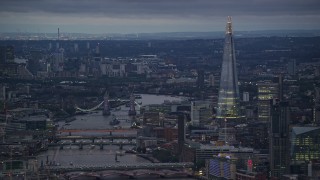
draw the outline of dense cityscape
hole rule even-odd
[[[229,16],[224,35],[210,38],[207,34],[199,38],[179,36],[175,34],[175,38],[152,38],[148,36],[142,38],[135,35],[99,38],[66,38],[59,28],[56,36],[45,39],[34,36],[1,36],[0,47],[0,107],[1,111],[0,118],[1,154],[0,179],[148,179],[154,178],[179,179],[235,179],[239,180],[262,179],[319,179],[320,173],[320,37],[315,35],[288,35],[238,36],[232,26],[232,21]]]

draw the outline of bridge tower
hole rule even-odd
[[[130,107],[128,115],[131,116],[135,116],[136,115],[135,104],[135,97],[133,93],[130,95]]]
[[[106,91],[104,98],[104,106],[103,115],[108,116],[111,114],[110,111],[109,96],[109,95]]]

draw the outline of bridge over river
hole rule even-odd
[[[128,170],[133,170],[144,169],[151,170],[172,169],[178,169],[193,168],[194,164],[190,162],[184,162],[182,163],[144,163],[124,164],[117,164],[117,163],[102,165],[84,165],[64,166],[51,166],[43,167],[42,171],[43,170],[48,170],[51,172],[93,172],[109,170],[123,170],[121,171]]]
[[[76,142],[76,140],[82,140],[87,139],[92,140],[93,144],[95,140],[100,140],[107,139],[113,141],[115,139],[120,139],[132,141],[132,140],[137,138],[136,135],[132,135],[128,134],[129,135],[114,135],[98,136],[58,136],[57,135],[56,140],[60,141],[63,140],[73,140],[71,141]]]

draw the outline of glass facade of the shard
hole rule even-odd
[[[224,47],[223,59],[222,64],[220,84],[217,112],[217,118],[227,118],[225,119],[239,118],[240,114],[239,113],[239,94],[238,81],[236,65],[235,51],[234,46],[234,42],[232,30],[232,24],[231,19],[232,18],[228,17],[228,22],[227,22],[225,38]]]

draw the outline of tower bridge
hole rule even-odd
[[[134,116],[137,114],[135,108],[136,105],[139,106],[141,105],[139,103],[135,101],[135,97],[132,93],[130,96],[130,98],[129,100],[123,99],[109,99],[109,94],[106,92],[104,96],[104,100],[97,105],[91,108],[87,109],[82,108],[76,105],[75,104],[75,109],[78,111],[82,112],[86,112],[86,113],[94,111],[101,107],[103,105],[104,105],[103,110],[103,115],[105,115],[107,116],[111,114],[110,110],[111,110],[110,106],[110,102],[126,102],[130,103],[130,108],[128,114],[130,116]]]

